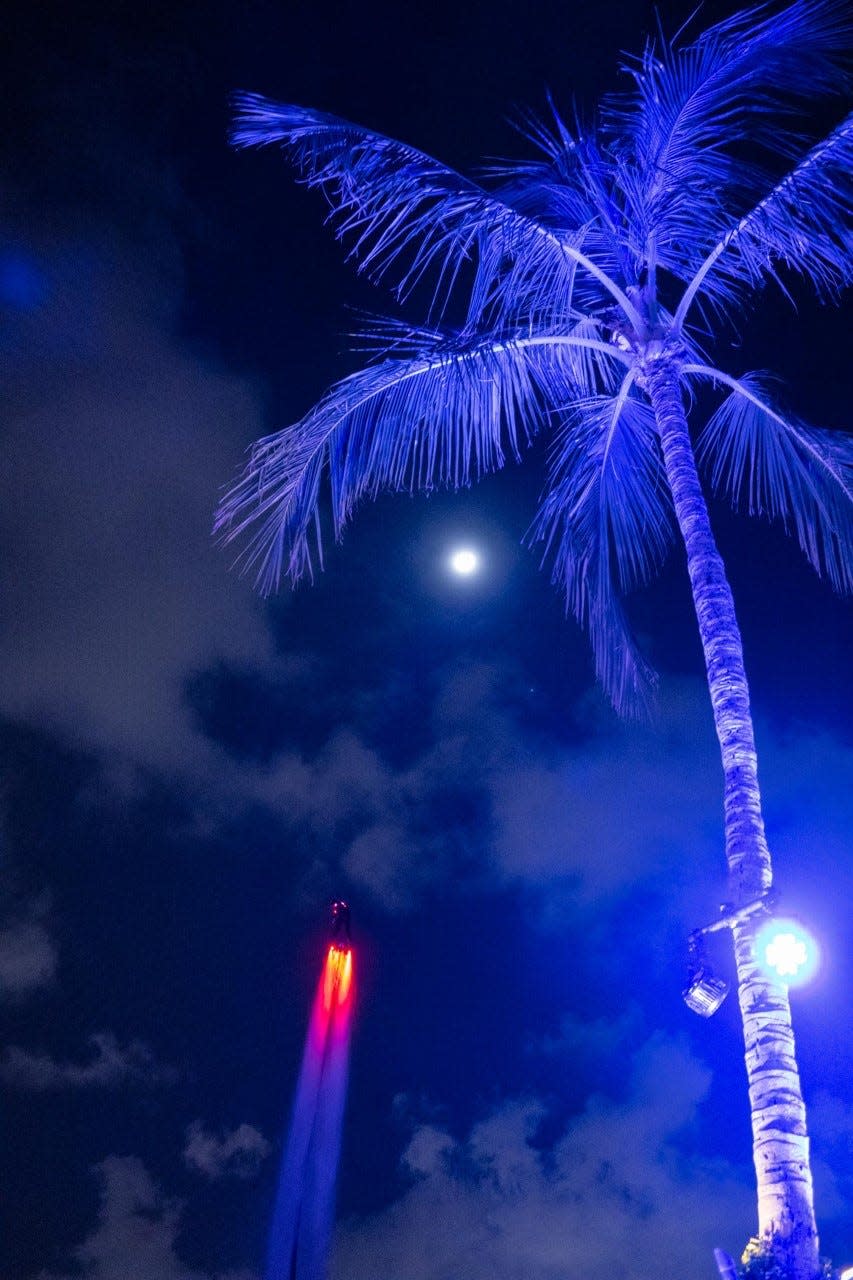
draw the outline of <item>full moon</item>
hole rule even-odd
[[[478,554],[470,548],[459,548],[451,554],[449,561],[451,569],[459,576],[469,576],[477,570],[480,562]]]

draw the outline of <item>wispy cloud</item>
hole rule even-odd
[[[816,1203],[819,1207],[822,1222],[837,1222],[849,1235],[849,1225],[853,1217],[853,1105],[825,1090],[819,1090],[809,1108],[809,1127],[812,1139],[813,1165]]]
[[[44,921],[45,903],[37,900],[16,918],[10,919],[0,931],[0,997],[21,998],[52,982],[58,963],[58,948]]]
[[[346,875],[392,910],[412,906],[424,886],[464,874],[542,887],[565,883],[578,904],[592,907],[647,879],[657,878],[693,925],[714,908],[725,886],[722,773],[707,691],[698,679],[667,680],[662,685],[656,722],[647,726],[621,722],[594,697],[577,707],[572,742],[535,737],[505,691],[515,683],[512,669],[473,663],[449,669],[429,711],[427,745],[406,767],[395,768],[351,727],[343,725],[311,756],[284,753],[265,766],[231,770],[232,802],[253,800],[317,839],[315,847],[340,857]],[[804,726],[782,731],[758,717],[757,727],[768,830],[781,881],[802,875],[801,849],[808,848],[812,870],[843,862],[839,855],[853,818],[853,799],[845,780],[853,767],[852,749],[830,734]]]
[[[90,1280],[168,1280],[257,1280],[249,1270],[203,1272],[185,1265],[177,1251],[183,1207],[182,1201],[166,1198],[138,1157],[107,1156],[95,1169],[102,1188],[96,1226],[86,1240],[73,1251],[73,1264],[70,1275],[79,1276],[81,1268]],[[37,1280],[63,1280],[56,1272],[42,1271]]]
[[[233,1130],[218,1134],[205,1130],[201,1122],[197,1120],[187,1128],[186,1143],[183,1154],[185,1163],[212,1180],[228,1176],[240,1178],[250,1178],[256,1174],[262,1162],[271,1150],[270,1144],[260,1131],[245,1122]]]
[[[693,1121],[710,1084],[710,1071],[679,1041],[657,1035],[646,1044],[631,1064],[629,1092],[624,1100],[594,1095],[554,1145],[541,1142],[539,1133],[548,1108],[537,1098],[507,1099],[459,1139],[431,1124],[415,1129],[402,1161],[411,1183],[401,1197],[380,1214],[347,1222],[339,1234],[332,1275],[349,1280],[404,1275],[410,1280],[504,1280],[554,1280],[571,1274],[590,1280],[645,1280],[659,1274],[678,1276],[711,1274],[713,1246],[721,1245],[736,1253],[749,1236],[754,1209],[748,1171],[686,1153],[678,1140]]]
[[[174,1078],[174,1071],[158,1063],[149,1047],[140,1041],[132,1041],[122,1047],[113,1033],[96,1033],[88,1039],[92,1050],[84,1061],[60,1060],[44,1052],[35,1052],[16,1046],[8,1047],[0,1059],[0,1077],[9,1087],[33,1091],[93,1088],[111,1088],[130,1083],[150,1084],[167,1083]]]
[[[248,586],[227,571],[227,558],[210,543],[211,514],[222,479],[233,471],[243,441],[262,425],[253,387],[203,361],[182,346],[176,332],[181,296],[179,272],[165,226],[157,250],[142,268],[139,253],[108,231],[93,232],[94,243],[47,235],[16,235],[42,285],[37,304],[12,317],[0,357],[4,386],[5,459],[0,488],[7,548],[0,574],[5,616],[0,630],[0,660],[4,669],[0,714],[57,731],[73,745],[171,772],[204,746],[182,698],[187,674],[219,661],[261,660],[272,652],[262,608]]]

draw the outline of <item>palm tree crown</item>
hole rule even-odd
[[[853,436],[806,426],[774,406],[765,375],[722,371],[705,351],[708,334],[768,280],[803,276],[823,297],[834,298],[853,276],[853,115],[811,147],[795,119],[815,98],[847,91],[852,23],[841,0],[798,0],[780,13],[763,5],[714,26],[692,42],[657,40],[625,68],[633,87],[606,101],[592,128],[571,130],[554,110],[548,123],[530,117],[524,129],[539,158],[491,170],[488,187],[470,180],[405,145],[326,114],[246,95],[238,98],[237,146],[281,145],[311,185],[322,188],[362,270],[392,283],[401,299],[422,285],[431,301],[426,327],[386,320],[371,327],[376,360],[334,385],[302,421],[257,443],[242,474],[220,504],[216,526],[224,540],[243,539],[243,564],[254,567],[262,591],[304,576],[322,554],[319,509],[327,489],[336,536],[360,500],[382,491],[466,486],[520,453],[537,433],[550,432],[548,475],[530,538],[542,544],[570,608],[590,633],[598,677],[620,712],[640,707],[652,675],[631,637],[621,601],[657,573],[677,537],[684,544],[723,766],[726,848],[732,916],[758,1183],[759,1239],[788,1280],[816,1280],[819,1267],[806,1125],[786,989],[762,974],[755,955],[756,919],[772,881],[742,649],[729,583],[714,540],[700,478],[747,512],[778,518],[795,534],[805,555],[838,591],[853,589]],[[687,418],[702,387],[720,398],[716,410],[693,432]]]
[[[618,709],[629,712],[641,697],[649,674],[626,628],[619,600],[659,570],[675,532],[652,409],[644,392],[649,363],[663,360],[689,395],[703,381],[725,395],[697,442],[697,454],[713,487],[752,512],[764,512],[793,526],[809,559],[840,590],[853,586],[853,454],[850,438],[806,427],[774,409],[761,375],[734,377],[710,363],[701,346],[707,328],[781,268],[806,276],[824,295],[835,295],[852,275],[850,197],[853,190],[853,115],[809,151],[782,180],[741,154],[744,137],[771,162],[803,150],[792,108],[845,88],[843,5],[800,0],[779,16],[757,9],[716,25],[690,45],[653,43],[627,68],[634,90],[606,101],[594,129],[573,133],[555,112],[552,123],[527,122],[541,158],[493,172],[495,190],[487,190],[410,147],[326,114],[241,94],[234,140],[239,147],[276,144],[289,151],[310,185],[322,187],[361,267],[375,279],[390,278],[401,298],[424,280],[432,291],[431,326],[378,322],[371,335],[382,358],[338,383],[300,423],[257,442],[245,471],[220,506],[216,526],[228,540],[249,533],[242,554],[265,593],[312,570],[312,542],[320,555],[318,511],[326,472],[336,535],[360,499],[380,491],[462,486],[499,467],[546,427],[553,431],[549,476],[532,535],[545,543],[570,607],[590,631],[599,677]],[[455,329],[441,322],[461,295],[466,315]]]

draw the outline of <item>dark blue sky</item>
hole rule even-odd
[[[0,470],[0,817],[0,1074],[4,1086],[2,1280],[250,1280],[261,1268],[284,1126],[324,939],[326,902],[340,892],[353,902],[360,976],[334,1280],[494,1280],[713,1275],[712,1245],[738,1252],[754,1227],[749,1125],[736,1002],[705,1024],[681,1004],[683,938],[715,912],[724,891],[720,773],[681,555],[631,610],[663,678],[657,722],[646,729],[619,724],[594,688],[587,644],[522,541],[540,493],[542,454],[460,495],[383,500],[361,512],[315,585],[262,604],[208,539],[213,507],[251,440],[296,418],[355,361],[346,351],[352,307],[393,308],[354,276],[324,225],[322,199],[298,188],[279,156],[228,151],[227,92],[242,87],[337,112],[424,148],[460,169],[524,148],[506,121],[521,106],[591,104],[616,85],[620,50],[638,50],[655,19],[650,3],[294,6],[211,0],[203,4],[12,6],[5,60],[0,277],[3,466]],[[794,1002],[825,1253],[853,1261],[853,1095],[850,1084],[853,700],[850,607],[814,578],[782,532],[712,508],[738,606],[752,686],[771,847],[785,905],[811,918],[827,953],[820,979]],[[849,314],[768,292],[717,351],[725,369],[772,368],[786,377],[788,402],[812,423],[849,427]],[[484,573],[466,584],[447,577],[443,557],[460,538],[483,548]],[[670,30],[690,13],[693,1],[663,7]],[[845,107],[813,121],[828,129]]]

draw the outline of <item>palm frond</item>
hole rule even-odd
[[[600,341],[564,334],[472,341],[463,334],[455,346],[443,338],[414,358],[384,360],[342,380],[297,424],[257,442],[246,467],[220,503],[214,528],[224,541],[246,540],[237,562],[257,569],[257,584],[265,594],[275,589],[284,574],[294,582],[313,571],[312,547],[323,562],[318,510],[324,473],[328,472],[334,534],[339,537],[357,502],[382,492],[460,488],[503,466],[508,454],[516,458],[538,428],[544,410],[560,404],[577,377],[577,349],[594,344],[604,358],[623,359]],[[419,330],[416,339],[424,348],[428,331]]]
[[[610,150],[594,132],[570,134],[554,108],[554,126],[539,120],[536,135],[529,134],[548,159],[504,166],[501,196],[520,211],[545,221],[556,229],[584,227],[584,252],[603,268],[610,279],[626,283],[636,280],[639,260],[632,248],[632,228],[626,220],[624,192],[625,167],[622,158]],[[584,297],[578,305],[594,308],[594,297]]]
[[[615,393],[625,375],[624,359],[611,344],[603,325],[596,320],[582,319],[566,330],[567,336],[571,341],[562,351],[562,358],[566,363],[570,379],[563,393],[573,398],[578,396],[585,398],[603,392]]]
[[[519,111],[512,123],[516,129],[538,152],[546,157],[545,163],[550,172],[564,179],[575,172],[582,131],[578,126],[575,133],[570,130],[557,107],[552,94],[549,90],[546,95],[551,119],[546,119],[541,114],[529,109]]]
[[[498,328],[511,328],[520,324],[532,329],[564,325],[584,314],[583,303],[589,296],[589,285],[584,292],[584,300],[578,297],[577,261],[564,255],[555,255],[540,244],[534,245],[532,252],[508,252],[503,239],[488,237],[481,240],[477,265],[468,300],[467,323],[475,327],[485,324]],[[584,247],[585,227],[567,239],[577,249]],[[597,303],[601,306],[601,290],[596,290]]]
[[[747,284],[756,285],[780,263],[810,280],[820,293],[833,297],[853,279],[853,112],[841,125],[807,154],[759,203],[723,236],[705,260],[686,291],[675,316],[679,328],[699,290],[714,303],[730,300]]]
[[[805,555],[818,573],[827,577],[837,592],[853,591],[853,436],[810,427],[783,416],[769,404],[766,387],[760,377],[752,373],[737,380],[705,366],[688,364],[684,368],[685,376],[697,375],[732,389],[705,427],[697,446],[699,461],[708,469],[713,490],[728,497],[735,508],[781,520],[788,531],[793,530]]]
[[[404,297],[421,279],[429,278],[435,306],[442,307],[465,261],[476,261],[485,243],[489,242],[489,260],[494,266],[524,256],[530,277],[546,272],[551,288],[564,292],[564,314],[570,311],[576,263],[581,262],[604,290],[631,313],[631,303],[599,266],[583,257],[573,245],[571,235],[558,235],[551,228],[501,201],[481,187],[418,150],[324,112],[270,101],[255,94],[238,94],[235,99],[237,114],[231,137],[237,147],[278,145],[288,150],[309,186],[323,188],[337,217],[337,236],[350,240],[361,269],[377,280],[395,268],[397,294]]]
[[[773,13],[769,5],[760,5],[710,27],[691,45],[679,48],[673,43],[650,44],[637,64],[627,67],[635,82],[635,93],[610,103],[606,121],[636,165],[641,188],[636,201],[667,260],[665,264],[683,280],[695,271],[707,251],[723,235],[735,209],[748,207],[771,183],[760,166],[746,164],[735,148],[743,136],[770,155],[795,156],[802,148],[801,136],[785,122],[796,112],[822,94],[832,94],[849,82],[846,54],[851,32],[850,7],[842,0],[796,0],[785,11]]]
[[[374,361],[390,358],[407,359],[430,356],[443,346],[458,345],[459,335],[450,329],[439,326],[416,325],[399,317],[383,315],[362,310],[354,312],[355,322],[349,331],[350,351],[366,355]]]
[[[544,557],[552,562],[554,582],[564,589],[567,607],[590,633],[597,674],[618,712],[635,714],[645,704],[655,676],[638,650],[625,617],[620,597],[647,582],[659,570],[673,539],[674,525],[651,406],[635,394],[632,371],[628,373],[616,394],[586,397],[573,405],[553,448],[547,490],[531,532],[531,540],[544,543]]]

